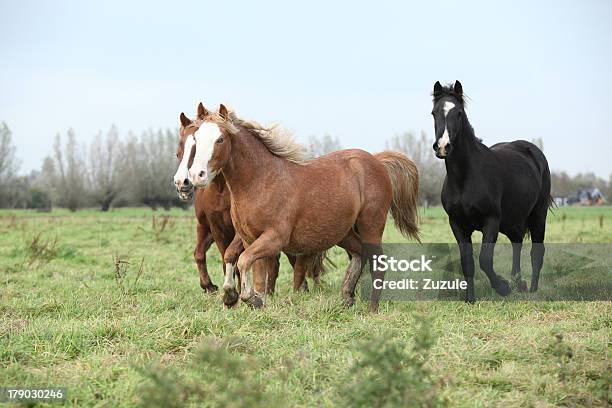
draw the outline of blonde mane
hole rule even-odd
[[[242,127],[258,138],[273,155],[280,157],[297,164],[305,164],[309,159],[303,146],[295,142],[291,133],[275,125],[268,127],[263,126],[256,122],[238,118],[234,112],[230,111],[229,116],[229,120],[224,118],[218,112],[210,112],[203,120],[215,123],[224,130],[231,134],[236,135],[240,131],[238,127]]]

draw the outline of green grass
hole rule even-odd
[[[23,211],[0,211],[0,387],[61,386],[68,388],[68,406],[132,406],[146,403],[163,405],[182,397],[184,401],[206,400],[211,405],[243,401],[253,404],[279,399],[288,406],[330,406],[354,403],[355,380],[367,381],[378,367],[360,368],[359,362],[372,360],[372,344],[389,344],[390,355],[402,359],[404,365],[389,365],[406,379],[406,389],[421,392],[423,384],[414,379],[412,346],[422,334],[414,314],[426,320],[433,340],[424,363],[437,401],[454,406],[604,406],[610,403],[611,338],[612,306],[609,302],[477,302],[474,306],[456,302],[410,302],[382,303],[379,315],[368,314],[366,302],[360,301],[352,309],[342,309],[339,290],[346,259],[341,250],[332,251],[338,269],[325,274],[323,284],[309,293],[291,293],[291,270],[283,258],[277,295],[269,299],[265,310],[254,311],[243,306],[229,311],[222,308],[220,295],[204,295],[200,289],[192,255],[196,225],[191,211],[171,210],[171,220],[163,233],[154,234],[151,218],[154,213],[144,209],[124,209],[103,213],[94,211],[38,213]],[[546,242],[612,243],[612,208],[557,208],[549,218]],[[454,242],[443,210],[434,208],[421,211],[424,242]],[[207,256],[213,282],[222,283],[219,253],[213,247]],[[405,242],[391,224],[384,235],[385,242]],[[39,235],[35,248],[45,248],[47,256],[33,255],[32,240]],[[126,261],[118,278],[114,265],[115,257]],[[139,277],[140,262],[145,261]]]

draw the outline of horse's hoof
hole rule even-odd
[[[215,293],[218,291],[218,287],[215,285],[211,283],[205,286],[202,286],[202,288],[206,293],[211,294]]]
[[[503,278],[498,278],[498,281],[494,288],[499,295],[502,296],[506,296],[510,294],[511,292],[511,288],[508,281]]]
[[[355,299],[351,297],[348,297],[343,299],[343,306],[347,308],[352,307],[355,303]]]
[[[254,309],[261,309],[264,305],[263,299],[260,296],[256,295],[255,295],[250,298],[250,299],[246,301],[248,305],[252,307]]]
[[[533,285],[532,283],[531,289],[530,287],[529,292],[533,293],[537,291],[538,290],[538,286],[537,285]]]
[[[369,312],[372,313],[378,313],[379,305],[377,304],[371,303],[369,307]]]
[[[516,282],[518,290],[521,292],[526,292],[529,290],[527,285],[526,281],[521,279]]]
[[[224,305],[228,307],[229,308],[233,307],[238,301],[239,299],[238,293],[235,289],[233,289],[224,292],[223,301]]]
[[[465,302],[465,303],[470,304],[474,304],[475,302],[475,297],[473,296],[469,297],[466,297]]]

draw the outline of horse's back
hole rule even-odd
[[[390,180],[382,163],[371,154],[360,149],[347,149],[333,152],[312,160],[302,165],[292,166],[294,170],[291,181],[298,188],[292,188],[291,207],[296,210],[292,217],[295,221],[291,239],[292,245],[286,249],[293,253],[310,252],[311,241],[309,237],[317,236],[322,249],[338,243],[354,225],[357,218],[368,206],[375,205],[381,201],[390,201]],[[389,193],[380,194],[383,188],[388,188]]]
[[[371,183],[375,180],[380,181],[381,176],[384,178],[386,171],[380,160],[370,153],[360,149],[344,149],[329,153],[312,160],[305,165],[309,172],[315,172],[326,171],[328,177],[347,177],[353,182],[358,184],[355,186],[362,190],[367,187],[371,187]]]
[[[501,143],[491,146],[491,150],[496,156],[501,167],[504,171],[504,178],[503,182],[508,195],[504,201],[505,212],[521,212],[521,208],[526,206],[525,210],[530,214],[534,211],[545,211],[549,206],[551,184],[549,167],[545,156],[537,146],[530,142],[521,140],[511,142]]]
[[[548,164],[546,158],[541,150],[537,146],[530,142],[523,140],[518,140],[511,142],[506,142],[498,143],[490,147],[490,150],[500,158],[504,158],[506,157],[516,159],[517,156],[521,158],[525,161],[534,165],[537,170],[539,175],[543,175],[548,172]]]
[[[550,173],[547,160],[544,154],[537,146],[530,142],[523,140],[518,140],[511,142],[505,142],[496,144],[490,147],[491,152],[496,155],[501,165],[511,177],[518,177],[526,175],[526,165],[532,172],[531,177],[538,181],[540,186],[540,193],[545,194],[546,198],[550,193]]]

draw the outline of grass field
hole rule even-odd
[[[204,295],[199,287],[192,255],[196,226],[191,211],[154,212],[143,209],[122,209],[104,213],[94,211],[38,213],[19,211],[0,211],[0,387],[60,386],[67,388],[67,405],[75,406],[199,405],[202,401],[211,406],[254,406],[267,402],[275,406],[303,406],[368,405],[388,401],[388,405],[511,406],[606,406],[610,404],[612,303],[608,302],[477,302],[474,306],[458,302],[401,302],[381,304],[380,314],[370,315],[363,300],[350,309],[342,309],[339,290],[346,259],[341,251],[335,250],[332,256],[338,267],[325,275],[323,284],[307,293],[291,293],[291,271],[284,258],[276,294],[263,310],[255,311],[243,306],[224,311],[219,295]],[[612,208],[558,208],[549,217],[546,242],[612,243]],[[421,211],[424,242],[454,242],[442,209],[434,208]],[[215,283],[222,283],[219,254],[213,247],[208,255],[209,270]],[[405,242],[390,223],[383,239],[387,242]],[[161,217],[170,215],[164,227]],[[508,278],[510,271],[499,271]]]

